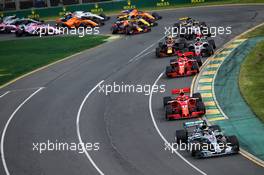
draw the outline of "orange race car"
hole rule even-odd
[[[161,19],[162,17],[156,13],[155,12],[151,14],[146,12],[140,11],[139,10],[135,8],[136,9],[133,9],[122,11],[121,15],[118,16],[118,19],[123,20],[129,18],[140,17],[148,21],[151,20],[149,21],[153,21]]]
[[[66,18],[61,18],[57,20],[56,21],[57,26],[59,26],[71,28],[88,27],[98,27],[99,25],[99,24],[91,20],[84,17],[80,18],[75,16],[68,19]]]

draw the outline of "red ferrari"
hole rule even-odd
[[[190,93],[190,88],[184,88],[182,89],[174,89],[172,90],[172,94],[177,94],[179,95],[174,98],[170,97],[164,97],[163,100],[164,105],[166,114],[165,115],[166,120],[177,119],[182,119],[199,117],[205,114],[206,113],[205,106],[202,100],[201,95],[200,93],[195,93],[191,96],[187,95],[184,94],[186,93]]]

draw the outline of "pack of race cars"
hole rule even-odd
[[[43,21],[39,21],[27,18],[19,18],[15,16],[8,16],[3,19],[0,24],[0,33],[15,33],[17,37],[30,35],[33,36],[43,34],[41,35],[62,34],[62,30],[60,27],[64,27],[69,29],[88,28],[88,27],[93,28],[102,26],[111,18],[103,14],[95,14],[90,12],[80,11],[73,12],[66,12],[63,17],[59,18],[55,21],[56,25],[52,25],[44,23]],[[151,27],[158,26],[157,20],[163,19],[158,13],[151,13],[140,11],[137,9],[123,10],[116,18],[116,22],[111,26],[111,30],[112,34],[122,34],[131,35],[135,34],[144,33],[151,31]]]
[[[216,48],[215,42],[210,36],[212,35],[203,33],[204,27],[206,27],[206,23],[195,20],[189,17],[184,17],[174,24],[174,30],[180,31],[182,26],[190,32],[182,34],[182,33],[175,36],[167,35],[163,42],[158,43],[155,53],[157,58],[170,57],[175,57],[170,60],[170,64],[165,68],[165,75],[169,78],[177,78],[186,76],[190,76],[198,74],[203,63],[202,59],[213,55]],[[219,126],[215,125],[209,126],[205,120],[198,120],[184,123],[184,129],[177,130],[175,137],[177,143],[182,143],[191,144],[189,151],[193,157],[199,158],[217,156],[221,155],[234,154],[239,152],[239,143],[236,136],[228,136],[224,135]],[[201,117],[206,114],[206,108],[200,93],[194,93],[191,95],[185,95],[190,92],[190,88],[182,88],[180,89],[173,89],[171,92],[175,97],[168,96],[163,98],[163,104],[165,111],[165,120],[171,120],[188,119]],[[163,18],[158,14],[153,12],[152,14],[134,9],[122,11],[123,12],[117,16],[117,20],[111,27],[112,34],[121,34],[132,35],[151,31],[151,28],[158,25],[157,21]],[[61,31],[54,26],[49,26],[42,22],[27,18],[19,18],[15,16],[10,16],[3,18],[0,24],[0,32],[10,33],[14,33],[18,36],[31,35],[39,35],[39,33],[51,33],[60,34]],[[98,15],[89,12],[79,11],[71,13],[66,13],[63,17],[56,20],[56,27],[78,28],[83,27],[98,27],[104,25],[105,22],[111,18],[103,14]],[[53,33],[48,31],[53,29]],[[193,127],[195,128],[190,131]]]
[[[90,12],[78,11],[76,11],[72,13],[70,12],[66,13],[64,16],[56,20],[56,25],[47,24],[42,21],[40,21],[28,18],[19,18],[16,16],[7,16],[3,18],[0,22],[0,32],[3,33],[15,33],[17,37],[26,36],[30,36],[49,35],[56,35],[63,34],[62,30],[64,29],[58,27],[65,27],[70,29],[82,27],[86,28],[89,27],[93,27],[91,28],[98,27],[104,25],[104,22],[110,19],[111,18],[103,14],[98,15]]]
[[[179,34],[175,36],[170,35],[165,37],[164,41],[159,43],[156,49],[156,58],[167,57],[175,57],[170,60],[170,65],[165,68],[165,75],[169,78],[176,78],[186,76],[190,76],[198,74],[203,63],[201,58],[213,56],[216,46],[214,41],[210,36],[210,34],[205,34],[202,32],[207,23],[203,22],[200,22],[189,17],[185,17],[180,19],[179,23],[174,24],[174,30],[184,26],[191,32],[183,34]],[[196,120],[198,121],[184,122],[184,129],[178,130],[177,129],[175,139],[178,144],[184,143],[190,145],[187,150],[190,152],[192,157],[201,158],[224,155],[235,154],[239,152],[239,143],[236,136],[226,136],[221,132],[221,128],[217,125],[209,126],[205,120]],[[186,93],[190,93],[190,88],[182,88],[180,89],[174,89],[171,91],[172,95],[177,95],[174,97],[168,96],[163,98],[163,104],[165,112],[165,120],[171,120],[188,119],[202,117],[206,114],[206,108],[200,93],[194,93],[191,95],[186,95]],[[189,129],[194,127],[194,129],[190,131]]]
[[[131,10],[127,10],[120,12],[122,13],[117,16],[117,21],[113,24],[111,28],[112,34],[122,34],[131,35],[136,34],[149,32],[151,31],[151,27],[157,26],[159,24],[155,21],[162,19],[162,17],[157,13],[153,13],[151,14],[146,12],[140,11],[137,9],[129,9]]]
[[[3,33],[15,33],[17,37],[26,36],[35,36],[40,35],[41,32],[44,35],[48,35],[52,34],[54,35],[61,34],[61,31],[57,29],[55,28],[57,27],[47,24],[46,24],[42,21],[40,21],[28,18],[20,18],[14,15],[15,16],[8,16],[3,18],[0,24],[0,32]]]

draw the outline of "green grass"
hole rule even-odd
[[[264,71],[264,55],[263,51],[264,45],[264,41],[261,42],[257,44],[257,45],[251,52],[247,57],[241,66],[240,72],[239,79],[240,90],[243,96],[251,108],[260,119],[264,122],[264,77],[263,79]],[[254,31],[252,35],[255,35]],[[263,35],[263,30],[262,33]]]
[[[55,37],[50,37],[14,40],[6,41],[0,41],[0,54],[1,52],[0,61],[0,85],[1,85],[24,74],[43,66],[51,63],[73,54],[96,46],[100,44],[104,43],[108,36],[86,36],[81,38],[77,36],[69,36],[67,37],[57,36]]]
[[[243,38],[249,38],[259,36],[264,36],[264,25],[261,26],[250,32],[240,37]]]

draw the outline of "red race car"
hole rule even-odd
[[[195,75],[195,74],[199,73],[199,68],[202,64],[201,59],[200,57],[193,56],[193,52],[186,52],[183,54],[179,53],[178,55],[179,55],[178,59],[174,59],[170,60],[170,66],[167,66],[165,72],[167,77],[172,78],[178,77]]]
[[[186,93],[190,93],[190,88],[184,88],[182,89],[174,89],[172,90],[172,94],[179,94],[178,96],[174,98],[170,97],[164,97],[163,100],[164,105],[166,114],[165,115],[166,120],[177,119],[183,119],[190,118],[199,117],[205,114],[206,113],[205,106],[202,100],[201,95],[200,93],[194,93],[191,97],[187,95],[184,94]]]

